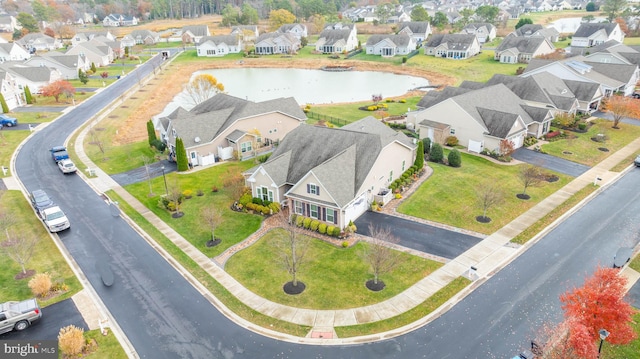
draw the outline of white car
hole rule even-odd
[[[41,216],[45,224],[50,232],[58,232],[70,228],[70,223],[68,219],[62,210],[57,206],[53,206],[43,209],[41,212]]]
[[[72,173],[76,173],[77,169],[75,165],[71,160],[67,159],[63,160],[62,160],[57,163],[59,167],[63,174]]]

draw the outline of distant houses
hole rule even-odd
[[[200,57],[220,57],[232,53],[239,53],[242,48],[242,41],[240,35],[227,35],[207,36],[202,38],[196,46],[197,55]]]
[[[454,59],[464,59],[472,57],[476,55],[480,52],[480,44],[475,34],[434,34],[424,45],[424,51],[425,55]]]
[[[320,53],[329,54],[342,53],[351,51],[357,48],[358,44],[357,33],[357,29],[355,24],[334,23],[325,25],[324,29],[320,34],[315,46],[315,50]]]
[[[571,48],[583,48],[595,46],[606,42],[612,40],[622,43],[624,39],[624,34],[621,30],[619,24],[615,23],[582,23],[573,35],[571,43]]]
[[[398,55],[406,55],[417,49],[417,45],[414,38],[405,33],[395,35],[371,35],[367,41],[365,46],[366,50],[366,54],[379,55],[386,57],[392,57]]]
[[[502,63],[527,63],[532,59],[536,57],[549,54],[555,52],[555,46],[544,37],[533,36],[535,37],[506,37],[498,47],[496,48],[494,58]]]

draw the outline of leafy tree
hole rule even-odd
[[[16,40],[18,40],[28,33],[28,29],[27,31],[24,27],[23,29],[15,29],[12,35],[12,39],[15,41]],[[23,30],[25,31],[23,34]]]
[[[499,12],[499,8],[495,6],[486,5],[482,5],[477,8],[475,13],[479,18],[481,20],[485,22],[492,23],[494,22]]]
[[[447,159],[448,157],[448,162],[450,166],[455,167],[460,167],[462,161],[460,152],[456,149],[454,149],[449,152]]]
[[[585,280],[583,286],[564,293],[560,298],[565,317],[569,322],[569,343],[580,357],[595,358],[598,354],[597,344],[599,340],[599,333],[600,329],[606,329],[610,334],[607,338],[607,342],[618,345],[627,344],[634,340],[636,335],[632,326],[632,317],[635,311],[628,302],[624,300],[626,289],[627,279],[619,274],[619,269],[598,267],[593,275]]]
[[[53,6],[49,6],[45,5],[42,1],[38,0],[31,1],[32,10],[33,8],[34,18],[38,21],[43,21],[47,22],[51,20],[56,10]]]
[[[86,73],[81,69],[79,69],[78,72],[78,77],[81,83],[86,85],[86,84],[89,80],[89,79]]]
[[[582,23],[583,22],[585,22],[587,23],[591,22],[595,20],[595,17],[592,15],[587,15],[581,18]]]
[[[282,25],[286,24],[295,23],[295,15],[288,11],[283,9],[278,10],[273,10],[270,12],[268,21],[270,30],[274,31],[281,27]]]
[[[418,170],[422,169],[424,165],[424,145],[422,141],[419,141],[418,143],[416,157],[414,163]]]
[[[46,97],[54,97],[55,101],[59,103],[59,98],[61,95],[72,96],[76,91],[72,84],[65,80],[57,80],[43,87],[41,90],[42,95]]]
[[[313,24],[313,28],[316,33],[320,33],[323,29],[325,25],[326,21],[325,17],[319,14],[316,14],[311,16],[311,18],[309,18],[309,23]]]
[[[438,28],[439,29],[443,29],[448,23],[448,19],[445,13],[438,11],[440,12],[436,12],[432,21],[432,25]]]
[[[91,68],[92,73],[96,73],[97,71],[96,66],[94,62],[92,62],[91,65],[90,70]]]
[[[148,141],[151,147],[154,143],[157,139],[156,132],[152,120],[148,120],[146,125],[147,127],[148,137]]]
[[[423,145],[423,149],[425,154],[429,154],[431,147],[431,139],[428,137],[426,137],[422,139]]]
[[[585,8],[585,10],[588,12],[594,12],[598,10],[598,6],[593,2],[588,2]]]
[[[387,23],[389,18],[392,14],[393,10],[393,5],[388,3],[384,3],[379,5],[378,5],[375,12],[381,24],[382,23]]]
[[[533,24],[533,22],[531,18],[520,18],[518,22],[515,26],[515,28],[516,30],[525,25],[529,24]]]
[[[440,163],[443,161],[444,156],[444,152],[442,146],[438,143],[434,143],[431,145],[431,149],[429,153],[429,160],[433,162]]]
[[[471,18],[474,14],[476,12],[472,9],[470,8],[466,8],[462,10],[461,9],[460,14],[463,17],[457,22],[460,23],[460,27],[462,28],[467,25],[471,22]]]
[[[604,110],[612,114],[613,118],[613,128],[618,129],[620,121],[625,117],[629,117],[636,118],[640,117],[640,105],[638,100],[629,97],[623,96],[615,95],[610,97],[605,101],[604,106]]]
[[[540,168],[536,166],[528,164],[520,168],[518,175],[519,179],[524,186],[523,191],[521,195],[523,196],[527,196],[526,193],[527,188],[532,187],[536,187],[541,185],[543,181],[543,176]]]
[[[221,24],[224,26],[233,26],[238,25],[240,16],[238,9],[231,4],[229,2],[224,8],[222,11],[222,20]]]
[[[383,228],[370,223],[368,229],[370,239],[367,246],[363,246],[363,257],[369,265],[374,276],[373,283],[377,285],[379,281],[379,277],[391,271],[399,265],[401,257],[399,256],[399,252],[391,248],[391,245],[398,244],[400,240],[391,234],[391,230],[387,227]]]
[[[3,94],[0,93],[0,105],[2,109],[3,113],[8,113],[9,111],[9,109]]]
[[[23,12],[22,12],[17,15],[17,20],[20,25],[25,29],[27,30],[27,33],[36,33],[40,31],[38,25],[37,20],[30,14]],[[23,35],[25,34],[23,31]]]
[[[194,77],[185,88],[186,93],[187,93],[195,105],[202,103],[216,94],[224,91],[224,85],[218,82],[214,76],[210,74],[201,74]]]
[[[248,3],[244,3],[241,9],[240,23],[246,25],[254,25],[258,24],[259,18],[259,16],[257,10],[252,6]]]
[[[25,94],[25,99],[28,105],[29,104],[33,104],[34,102],[33,97],[28,86],[25,86],[25,90],[24,88]]]
[[[626,6],[628,0],[605,0],[603,5],[602,10],[605,14],[609,22],[613,22],[615,18],[619,17]]]
[[[430,17],[428,13],[425,8],[419,5],[416,5],[412,10],[410,15],[412,21],[417,21],[415,22],[422,21],[430,21]]]
[[[183,172],[188,170],[189,169],[187,156],[183,141],[179,136],[175,141],[176,151],[175,156],[176,154],[177,169],[179,172]]]

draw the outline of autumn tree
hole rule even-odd
[[[290,24],[295,22],[295,15],[288,11],[284,9],[280,9],[278,10],[274,10],[270,11],[269,16],[268,23],[269,21],[269,27],[270,31],[274,31],[281,27],[282,25],[286,24]]]
[[[306,287],[304,283],[298,281],[298,275],[304,265],[308,260],[307,255],[309,247],[309,239],[303,233],[301,228],[295,225],[295,222],[288,216],[288,211],[281,211],[277,216],[277,226],[285,231],[285,235],[279,237],[273,240],[272,244],[276,251],[275,259],[287,272],[291,277],[291,281],[285,284],[284,289],[287,294],[300,294]]]
[[[476,190],[477,201],[478,207],[480,207],[483,212],[482,216],[475,217],[479,222],[486,223],[490,222],[491,220],[487,215],[487,211],[491,208],[499,205],[504,202],[504,193],[500,186],[493,182],[484,182],[479,185]]]
[[[623,118],[636,118],[640,117],[640,101],[629,97],[623,96],[615,95],[608,98],[604,103],[604,110],[610,113],[613,117],[613,128],[617,129],[619,128],[619,124]]]
[[[619,25],[622,32],[627,36],[631,33],[630,32],[627,24],[623,17],[617,17],[615,20],[615,22]]]
[[[527,188],[539,186],[542,184],[544,177],[542,173],[540,168],[536,166],[528,164],[521,167],[518,176],[520,181],[524,187],[522,193],[517,195],[519,199],[528,199],[531,197],[525,193]]]
[[[54,97],[55,101],[59,103],[59,98],[62,94],[68,97],[73,95],[76,91],[71,83],[65,80],[57,80],[41,88],[41,92],[43,96],[48,97]]]
[[[222,216],[222,210],[214,205],[210,205],[202,209],[201,215],[202,219],[210,230],[211,232],[211,243],[216,244],[215,230],[222,222],[223,217]]]
[[[400,264],[400,253],[392,248],[392,246],[399,243],[399,239],[393,235],[388,227],[383,228],[370,223],[368,227],[369,237],[371,238],[363,250],[362,256],[369,266],[375,279],[366,282],[366,286],[371,290],[377,291],[383,289],[385,285],[384,282],[380,281],[379,277],[391,271]]]
[[[229,170],[224,177],[223,186],[227,192],[229,196],[234,200],[239,199],[248,189],[245,185],[245,179],[240,171],[233,171],[233,172]]]
[[[629,343],[635,339],[636,335],[632,326],[632,318],[634,310],[629,303],[624,300],[626,289],[627,280],[624,276],[620,276],[618,269],[598,267],[593,275],[585,280],[583,286],[569,291],[560,296],[565,318],[569,321],[569,344],[581,358],[596,358],[598,354],[599,331],[605,328],[610,334],[607,338],[607,342],[617,345],[621,345]]]
[[[515,150],[515,145],[512,140],[506,139],[504,139],[500,141],[499,146],[499,151],[502,156],[506,156],[507,157],[512,155]]]
[[[216,94],[224,91],[224,85],[218,82],[214,76],[210,74],[199,74],[193,78],[185,88],[185,91],[191,99],[195,105],[202,103]]]
[[[46,27],[43,32],[44,34],[53,38],[55,38],[55,34],[54,30],[49,27]]]

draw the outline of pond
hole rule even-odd
[[[300,105],[309,104],[321,104],[363,101],[371,100],[371,96],[375,94],[381,94],[384,98],[402,95],[415,88],[429,86],[429,80],[419,77],[382,72],[362,71],[347,71],[335,72],[318,70],[270,68],[240,68],[238,69],[220,69],[197,71],[194,75],[205,73],[213,75],[223,85],[227,94],[257,102],[283,97],[294,97]],[[182,93],[177,95],[159,116],[168,114],[179,105],[186,109],[193,107],[193,101],[186,95]]]

